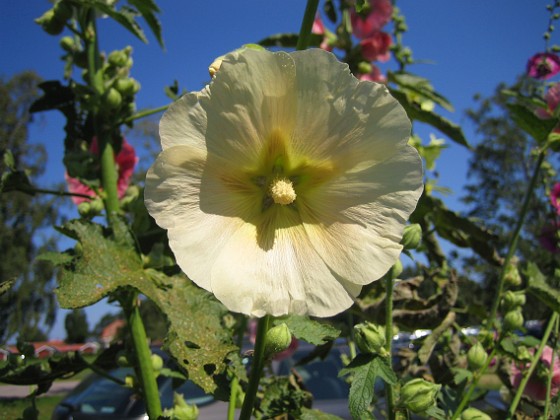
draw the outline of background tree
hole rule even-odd
[[[66,315],[65,322],[65,327],[67,335],[66,342],[69,343],[84,343],[89,335],[89,327],[85,311],[82,309],[74,309]]]
[[[485,221],[485,225],[496,234],[496,242],[492,245],[504,255],[521,208],[524,195],[535,165],[535,152],[537,145],[534,139],[520,130],[507,105],[510,99],[504,84],[498,86],[493,96],[486,98],[476,97],[478,108],[469,110],[466,115],[475,125],[480,139],[469,162],[468,182],[463,200],[469,209],[467,215]],[[529,212],[521,234],[517,255],[523,268],[523,262],[534,261],[544,273],[552,273],[556,265],[554,254],[544,249],[539,240],[545,227],[554,221],[554,213],[549,200],[549,188],[555,181],[558,166],[558,162],[554,155],[545,164],[547,170],[543,171],[537,187],[533,192]],[[486,263],[474,254],[465,258],[462,265],[464,273],[470,278],[481,281],[485,291],[484,303],[488,305],[494,296],[498,273],[498,269]],[[536,92],[537,86],[533,79],[521,78],[511,89],[518,89],[528,96]],[[533,305],[529,303],[525,308],[527,319],[538,318],[542,316],[543,305]]]
[[[34,260],[39,253],[45,250],[55,251],[55,239],[42,229],[56,224],[58,212],[54,206],[57,199],[50,196],[38,196],[16,191],[0,191],[0,282],[13,282],[12,287],[0,296],[0,343],[5,342],[19,333],[19,338],[29,340],[39,334],[39,324],[49,328],[55,323],[56,303],[52,292],[54,285],[54,270],[49,263]],[[24,72],[14,76],[7,81],[0,77],[0,155],[4,156],[7,151],[11,151],[15,168],[25,171],[28,177],[32,182],[45,172],[46,152],[43,144],[29,144],[28,139],[28,125],[31,121],[29,108],[38,95],[36,86],[41,80],[34,72]],[[0,162],[0,174],[6,173],[9,167],[3,158]],[[41,240],[37,235],[41,231]]]

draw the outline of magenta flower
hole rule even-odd
[[[541,401],[546,399],[547,393],[546,378],[542,378],[537,375],[535,371],[529,380],[523,394],[534,400]],[[518,388],[523,376],[523,372],[528,368],[530,364],[525,364],[525,365],[514,363],[511,368],[510,379],[511,384],[514,389]],[[555,396],[558,392],[560,388],[560,360],[558,355],[554,355],[554,362],[551,391],[551,396]],[[548,369],[550,368],[553,354],[553,349],[547,345],[543,351],[539,363]],[[530,351],[532,355],[535,351],[532,349]]]
[[[392,43],[390,35],[384,32],[378,31],[369,37],[360,41],[360,44],[362,55],[367,61],[376,61],[385,62],[390,59],[390,53],[389,49]]]
[[[555,209],[558,215],[560,215],[560,183],[556,183],[553,187],[551,192],[550,195],[550,201],[552,205]]]
[[[115,158],[115,162],[118,168],[118,183],[117,185],[119,198],[123,197],[127,189],[136,164],[139,161],[134,148],[123,138],[121,149]],[[96,195],[95,192],[89,187],[81,182],[76,178],[71,177],[65,172],[65,177],[68,187],[68,191],[71,193],[87,195],[95,199]],[[97,140],[94,136],[90,148],[90,152],[96,155],[99,153]],[[72,199],[76,205],[90,200],[86,198],[73,196]]]
[[[544,119],[549,119],[553,117],[555,112],[557,108],[560,103],[560,83],[557,83],[549,88],[544,98],[547,104],[547,108],[538,108],[535,113],[539,118]]]
[[[390,0],[370,0],[370,11],[368,15],[364,17],[351,10],[351,20],[353,35],[360,39],[368,38],[374,34],[374,33],[379,31],[391,20],[393,8]]]
[[[527,64],[527,74],[531,77],[538,79],[548,79],[554,76],[560,72],[560,58],[556,54],[550,53],[540,53],[533,55],[529,60]]]

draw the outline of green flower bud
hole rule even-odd
[[[113,110],[119,108],[122,102],[122,97],[120,93],[115,89],[114,88],[110,88],[107,92],[104,99],[104,102],[108,109]]]
[[[129,367],[132,365],[131,364],[125,351],[123,350],[122,350],[118,352],[116,356],[116,362],[118,366],[123,367]]]
[[[504,295],[502,299],[502,306],[503,310],[508,311],[510,311],[516,308],[516,302],[515,293],[509,290],[504,293]]]
[[[125,382],[124,386],[130,388],[134,388],[136,383],[134,376],[130,375],[126,375],[125,379],[124,383]]]
[[[422,229],[420,225],[415,223],[408,225],[404,228],[403,237],[401,243],[405,249],[414,249],[418,248],[422,238]]]
[[[86,201],[79,203],[77,209],[81,217],[89,217],[91,209],[91,207],[90,202]]]
[[[48,34],[53,35],[57,35],[61,33],[64,28],[65,22],[56,17],[54,13],[53,9],[46,11],[40,18],[34,19],[36,23],[40,25]]]
[[[517,358],[522,361],[530,361],[532,358],[532,356],[527,347],[522,345],[517,348]]]
[[[524,319],[521,311],[517,309],[518,310],[512,310],[506,313],[503,323],[505,331],[511,331],[519,329],[524,325]]]
[[[90,201],[91,208],[90,213],[94,216],[98,215],[102,213],[104,209],[104,204],[101,198],[96,198]]]
[[[265,357],[270,357],[277,353],[281,352],[287,349],[290,345],[292,340],[292,336],[288,326],[284,323],[281,324],[273,327],[267,331],[265,338]]]
[[[491,420],[491,417],[479,410],[475,408],[469,407],[461,413],[461,415],[460,419],[463,420]]]
[[[75,50],[76,46],[74,40],[71,36],[66,36],[62,38],[61,37],[60,44],[61,48],[66,51],[68,52],[72,52]]]
[[[363,61],[358,64],[358,72],[361,74],[367,74],[371,73],[372,69],[372,65],[368,62]]]
[[[128,56],[125,52],[116,50],[118,51],[112,51],[109,55],[107,59],[109,64],[110,64],[116,67],[125,67],[128,61]]]
[[[513,264],[508,264],[508,265],[505,269],[504,280],[506,284],[511,286],[514,287],[521,285],[521,277],[518,270],[517,266]]]
[[[403,270],[402,262],[401,262],[399,258],[391,268],[389,273],[393,279],[397,279],[399,277]]]
[[[487,353],[481,343],[477,343],[470,348],[467,354],[467,359],[469,367],[473,370],[477,370],[484,366],[486,362],[488,357]]]
[[[408,382],[401,388],[399,405],[415,413],[421,413],[425,411],[436,404],[436,399],[441,386],[437,384],[432,383],[420,378],[416,378]]]
[[[63,0],[58,0],[54,5],[53,9],[55,18],[61,21],[65,22],[70,19],[73,15],[73,9],[72,5],[68,2]]]
[[[367,322],[362,323],[354,326],[354,335],[356,344],[362,353],[365,353],[387,355],[387,351],[384,347],[386,343],[385,328],[382,326]]]
[[[151,357],[151,361],[153,370],[156,372],[160,372],[163,368],[164,365],[163,360],[160,356],[156,354],[152,354]]]
[[[136,93],[140,90],[140,84],[135,80],[131,78],[122,78],[117,80],[114,86],[123,96],[131,96]]]

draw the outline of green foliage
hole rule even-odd
[[[63,266],[59,288],[55,291],[62,307],[73,308],[89,305],[121,288],[130,286],[135,288],[154,302],[161,311],[166,314],[169,325],[169,333],[166,339],[166,346],[180,365],[188,371],[190,378],[207,392],[213,392],[217,386],[213,377],[225,372],[228,354],[235,351],[230,332],[222,326],[221,321],[226,312],[225,308],[207,292],[195,286],[187,279],[180,275],[169,277],[152,269],[144,269],[142,261],[135,248],[135,244],[125,223],[119,219],[113,219],[112,230],[86,221],[71,221],[61,228],[63,232],[79,241],[79,245],[74,252],[74,259]]]
[[[68,313],[65,319],[65,327],[67,335],[66,342],[69,343],[84,343],[89,334],[89,327],[88,325],[85,311],[82,309],[75,309]]]
[[[318,345],[324,344],[335,339],[340,335],[340,331],[330,325],[311,319],[307,316],[293,315],[287,315],[289,316],[280,317],[274,320],[274,325],[278,325],[285,323],[296,338],[303,340],[311,344]]]
[[[525,273],[528,278],[528,283],[529,291],[552,310],[556,312],[560,312],[560,291],[558,288],[550,286],[536,264],[529,262]]]
[[[312,395],[308,392],[303,390],[287,377],[272,377],[265,378],[261,381],[264,391],[259,406],[260,418],[264,419],[275,418],[281,416],[285,416],[288,418],[300,418],[302,407],[311,405]]]
[[[370,411],[369,407],[373,400],[374,394],[374,384],[378,378],[382,379],[386,384],[393,385],[397,384],[397,378],[391,367],[390,359],[372,354],[360,354],[346,367],[340,371],[339,376],[352,375],[352,383],[349,396],[349,406],[350,412],[353,418],[362,418],[369,415]]]

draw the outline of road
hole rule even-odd
[[[23,386],[0,384],[0,399],[5,398],[21,398],[25,397],[31,393],[34,388],[33,386]],[[50,390],[44,395],[56,395],[65,394],[72,390],[80,381],[59,381],[52,384]]]

